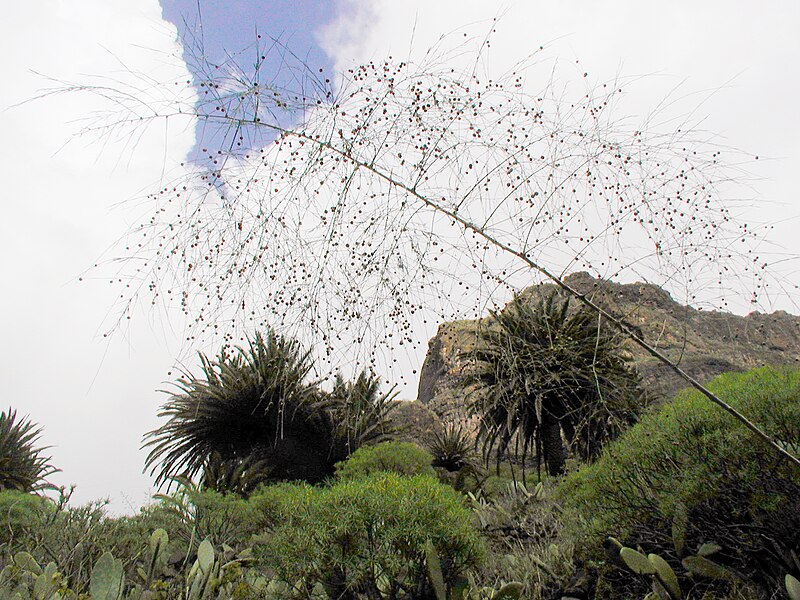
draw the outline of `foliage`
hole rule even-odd
[[[171,477],[183,474],[193,478],[213,455],[224,461],[252,459],[267,461],[272,470],[270,477],[292,479],[319,479],[325,474],[323,467],[329,449],[325,444],[331,427],[324,412],[318,410],[318,393],[306,380],[312,368],[308,352],[302,350],[299,343],[268,331],[266,337],[259,334],[250,340],[247,349],[238,347],[231,353],[222,352],[215,362],[200,354],[204,378],[192,378],[187,374],[176,383],[180,393],[172,396],[158,415],[169,419],[166,424],[147,434],[145,447],[151,448],[145,464],[156,476],[157,485],[163,484]]]
[[[791,554],[800,552],[800,473],[794,465],[776,455],[732,417],[717,410],[696,393],[687,391],[651,414],[607,448],[600,460],[567,477],[559,490],[576,543],[585,557],[597,557],[603,537],[617,535],[629,545],[661,556],[676,565],[689,549],[712,541],[722,549],[715,559],[764,591],[777,588],[785,573],[800,570]],[[724,374],[709,384],[716,393],[763,424],[774,437],[790,447],[800,445],[800,371],[764,368],[741,374]]]
[[[434,430],[432,438],[427,446],[434,458],[432,465],[444,469],[450,472],[456,472],[470,465],[475,465],[475,443],[469,431],[460,423],[447,423],[440,429]]]
[[[202,470],[204,486],[222,492],[233,491],[247,497],[261,482],[281,480],[303,480],[316,483],[333,474],[335,463],[362,445],[382,439],[388,432],[387,420],[392,408],[393,393],[380,394],[378,377],[365,371],[352,383],[337,377],[332,392],[327,394],[307,380],[312,368],[310,353],[302,349],[298,341],[286,338],[270,330],[265,337],[257,333],[247,347],[221,353],[215,362],[201,354],[203,378],[193,378],[187,374],[178,381],[179,394],[172,395],[158,415],[169,419],[166,424],[146,435],[145,447],[151,448],[146,463],[160,486],[176,476],[192,478]]]
[[[261,484],[269,481],[272,470],[272,466],[267,459],[260,459],[255,456],[247,456],[243,458],[235,458],[223,459],[218,452],[214,452],[206,461],[203,467],[203,472],[201,484],[203,488],[223,493],[233,492],[243,497],[247,497]]]
[[[435,476],[435,471],[431,465],[433,458],[427,450],[411,442],[403,442],[389,441],[373,446],[361,448],[355,452],[346,460],[336,464],[336,475],[339,480],[352,479],[381,472],[391,472],[406,476],[423,475]]]
[[[478,388],[471,410],[480,417],[480,435],[485,453],[496,450],[499,455],[505,452],[514,437],[521,441],[523,458],[532,450],[544,458],[551,476],[563,472],[565,459],[561,438],[563,432],[567,440],[584,459],[591,459],[597,454],[602,443],[616,436],[634,419],[640,404],[637,376],[624,360],[619,337],[613,334],[605,323],[583,306],[571,310],[569,297],[562,300],[553,292],[534,305],[517,296],[502,312],[493,312],[491,324],[480,331],[478,344],[466,356],[475,362],[467,380]]]
[[[42,432],[41,428],[28,419],[17,419],[17,412],[10,408],[0,414],[0,490],[12,489],[27,492],[36,491],[53,488],[45,479],[59,470],[50,464],[50,458],[43,455],[45,448],[36,448],[35,445]]]
[[[256,532],[253,506],[237,493],[225,493],[195,485],[190,480],[179,478],[177,489],[170,495],[158,495],[162,508],[171,513],[177,519],[179,526],[172,530],[187,544],[189,550],[194,550],[198,542],[207,538],[212,544],[229,546],[242,551],[248,543],[251,535]]]
[[[14,548],[17,541],[29,539],[33,529],[42,526],[52,509],[51,503],[44,498],[36,495],[15,490],[1,490],[0,495],[0,548]]]
[[[380,379],[373,371],[362,371],[354,381],[346,381],[340,374],[336,375],[330,397],[330,411],[335,430],[333,434],[334,441],[333,460],[343,460],[364,445],[378,443],[387,439],[392,432],[389,423],[389,419],[396,405],[394,401],[397,394],[392,387],[387,393],[380,394]]]
[[[574,569],[571,543],[561,538],[562,525],[559,507],[552,499],[553,480],[549,480],[528,488],[520,482],[508,481],[505,486],[491,497],[487,497],[482,490],[467,495],[476,525],[487,541],[490,551],[488,558],[474,578],[477,584],[485,586],[496,586],[498,582],[519,581],[525,586],[524,598],[547,598],[547,591],[563,584],[568,580]]]
[[[271,593],[266,579],[243,568],[252,561],[248,554],[234,555],[230,549],[216,548],[207,539],[200,543],[194,560],[179,571],[169,568],[168,559],[169,535],[164,529],[156,529],[140,543],[141,549],[136,553],[133,577],[126,573],[122,561],[107,550],[91,563],[87,573],[76,572],[71,566],[50,561],[43,567],[29,552],[18,552],[0,573],[0,598],[15,598],[19,600],[76,600],[89,597],[93,600],[166,600],[173,597],[188,600],[242,598],[267,598],[275,600],[281,597]]]
[[[425,548],[429,541],[442,559],[443,576],[448,585],[480,563],[484,552],[480,538],[470,524],[470,514],[458,493],[427,475],[405,477],[395,473],[381,472],[350,480],[339,481],[329,488],[285,485],[262,488],[253,497],[253,501],[264,508],[264,517],[271,530],[257,550],[265,563],[285,581],[291,583],[301,581],[308,587],[321,582],[331,598],[355,598],[358,593],[371,598],[421,598],[432,592],[426,567]]]

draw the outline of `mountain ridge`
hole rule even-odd
[[[577,291],[590,297],[641,334],[645,340],[679,365],[686,373],[703,383],[725,371],[741,371],[765,365],[800,365],[800,317],[779,310],[769,314],[755,312],[742,316],[720,311],[704,311],[676,302],[667,291],[653,284],[639,282],[624,284],[594,278],[586,272],[577,272],[566,277],[564,281]],[[427,354],[420,373],[417,399],[443,419],[463,418],[466,407],[465,392],[460,384],[467,365],[461,356],[475,346],[479,330],[488,320],[484,319],[444,322],[429,342]],[[687,385],[676,373],[630,341],[625,341],[623,347],[642,379],[643,386],[655,403],[671,396]],[[564,294],[553,284],[541,283],[527,288],[519,294],[532,303],[553,292]]]

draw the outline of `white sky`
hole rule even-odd
[[[101,326],[114,301],[113,287],[105,281],[76,281],[126,229],[136,213],[110,208],[118,202],[138,197],[158,186],[164,168],[180,161],[193,143],[191,127],[175,122],[148,130],[132,144],[130,138],[84,138],[64,145],[79,126],[74,121],[105,107],[85,95],[63,95],[8,109],[50,84],[29,70],[72,81],[86,81],[87,74],[130,80],[130,73],[145,73],[156,81],[185,80],[189,76],[180,60],[173,27],[161,20],[157,0],[40,0],[6,7],[0,27],[0,53],[4,62],[4,91],[0,105],[0,154],[5,186],[0,232],[0,279],[2,283],[0,373],[6,386],[5,403],[44,426],[43,443],[52,445],[53,462],[64,471],[55,478],[56,483],[77,483],[77,501],[110,496],[114,511],[128,511],[146,501],[150,479],[142,474],[141,435],[157,425],[156,410],[166,397],[158,393],[180,349],[181,325],[170,332],[146,310],[109,342],[102,337]],[[682,82],[690,108],[709,96],[699,109],[708,129],[721,133],[727,143],[761,156],[758,166],[760,201],[749,216],[755,221],[785,221],[776,228],[775,240],[795,255],[800,252],[797,192],[793,176],[800,171],[800,122],[796,110],[800,89],[796,66],[800,63],[800,3],[779,0],[760,5],[743,1],[669,2],[614,1],[506,2],[352,0],[342,5],[341,18],[319,36],[339,67],[393,53],[396,57],[419,51],[460,26],[474,22],[474,33],[485,33],[492,17],[502,16],[489,58],[492,68],[506,68],[540,46],[569,64],[579,57],[582,67],[599,80],[625,75],[656,74],[638,87],[643,109]],[[775,305],[790,309],[793,298],[783,297]]]

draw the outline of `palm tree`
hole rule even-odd
[[[231,353],[222,352],[214,362],[200,353],[203,375],[200,379],[186,374],[177,382],[178,394],[172,394],[158,415],[169,419],[164,425],[146,434],[144,447],[151,449],[145,462],[159,486],[178,475],[195,477],[210,460],[231,465],[241,461],[255,461],[269,464],[274,478],[318,480],[325,476],[320,467],[329,450],[325,445],[331,425],[327,420],[327,412],[319,410],[320,394],[316,386],[307,382],[312,366],[309,352],[302,349],[299,343],[269,331],[265,337],[258,333],[245,348],[238,347]]]
[[[0,491],[9,489],[27,492],[36,492],[54,487],[45,479],[60,470],[50,464],[51,458],[42,455],[46,448],[36,448],[35,445],[43,430],[28,419],[17,420],[17,413],[10,408],[0,414]]]
[[[561,433],[577,453],[585,459],[593,459],[604,441],[615,436],[634,419],[641,402],[637,376],[622,357],[620,342],[596,315],[583,308],[571,309],[569,298],[559,301],[557,294],[552,293],[533,305],[517,296],[502,312],[492,312],[490,325],[482,330],[476,348],[466,354],[474,361],[474,368],[467,380],[477,385],[476,398],[470,409],[480,418],[479,434],[486,457],[495,449],[499,456],[506,451],[514,437],[522,444],[523,458],[533,449],[538,458],[543,458],[550,475],[563,473],[566,455]]]
[[[329,396],[330,401],[329,408],[332,420],[335,426],[333,445],[337,462],[344,459],[362,446],[387,440],[394,431],[389,422],[390,417],[396,406],[395,400],[397,393],[393,386],[387,393],[380,393],[380,378],[371,371],[363,371],[352,381],[347,381],[338,373],[335,378],[333,388]]]
[[[309,352],[302,349],[298,341],[285,338],[269,330],[266,336],[258,334],[244,347],[221,353],[215,362],[200,354],[203,376],[197,379],[186,374],[177,383],[178,390],[163,406],[158,416],[169,418],[164,425],[146,434],[144,447],[151,449],[145,462],[159,486],[177,476],[192,478],[202,472],[204,485],[222,491],[233,491],[246,496],[260,482],[278,480],[300,480],[316,483],[333,474],[335,463],[345,458],[360,445],[376,439],[383,433],[391,395],[378,395],[377,379],[364,375],[351,384],[338,378],[332,394],[327,394],[315,383],[308,381],[312,366]]]

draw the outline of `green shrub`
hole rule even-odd
[[[357,594],[366,594],[370,597],[422,596],[431,592],[425,561],[425,545],[430,540],[442,560],[444,579],[451,584],[456,578],[479,564],[484,553],[483,544],[471,523],[471,516],[460,494],[432,477],[421,475],[411,477],[385,472],[337,482],[328,489],[286,484],[261,488],[251,499],[270,531],[257,551],[267,566],[286,582],[301,582],[310,589],[321,583],[331,598],[353,597]]]
[[[641,422],[608,447],[599,461],[567,477],[558,490],[565,510],[565,523],[571,524],[573,537],[586,558],[601,557],[603,539],[611,534],[629,545],[662,555],[678,569],[681,557],[705,542],[715,542],[724,548],[715,558],[764,590],[775,589],[786,572],[797,569],[790,554],[800,552],[800,470],[788,463],[735,420],[695,391],[685,391],[671,402],[643,418]],[[788,447],[800,449],[800,371],[765,368],[742,374],[724,374],[710,383],[708,387]]]
[[[172,529],[162,526],[184,542],[193,544],[191,550],[196,549],[196,544],[207,538],[213,545],[227,545],[240,551],[248,544],[250,536],[257,531],[255,513],[250,503],[243,497],[233,492],[223,493],[210,489],[203,489],[187,479],[179,478],[180,486],[172,495],[157,495],[162,502],[161,510],[170,512],[177,521]]]
[[[37,495],[22,492],[15,490],[1,490],[0,495],[0,544],[9,549],[26,542],[38,528],[42,527],[48,514],[52,512],[52,507],[49,501]]]
[[[393,472],[401,475],[412,476],[422,474],[436,477],[436,473],[432,466],[433,457],[428,451],[413,443],[390,441],[376,445],[360,448],[346,460],[336,464],[336,476],[340,479],[351,479],[379,472]]]

